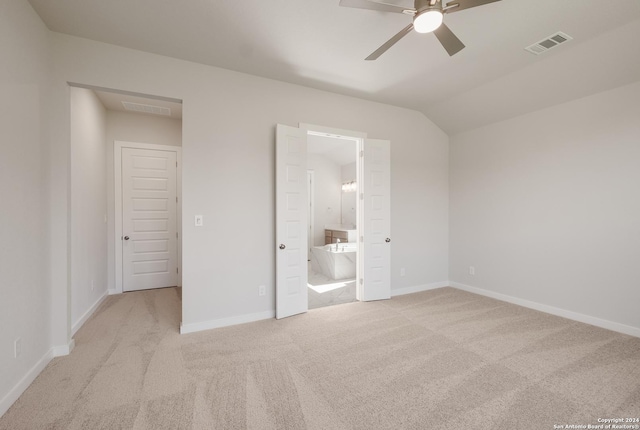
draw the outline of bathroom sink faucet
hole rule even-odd
[[[340,239],[339,238],[335,239],[337,240],[336,247],[336,252],[338,252],[338,248],[340,241]]]

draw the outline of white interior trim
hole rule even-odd
[[[246,323],[275,318],[275,311],[266,311],[258,313],[248,314],[231,317],[188,324],[181,324],[180,331],[181,334],[185,334],[207,330],[212,329],[236,325]]]
[[[121,215],[122,211],[122,148],[146,149],[172,152],[176,152],[176,159],[178,163],[177,172],[177,195],[178,199],[177,208],[177,232],[178,230],[177,252],[179,273],[178,280],[178,286],[182,286],[182,172],[181,147],[166,145],[161,145],[145,143],[121,141],[114,141],[114,177],[115,197],[114,214],[115,232],[114,236],[115,264],[115,290],[109,290],[109,294],[118,294],[123,292],[122,277],[122,246],[120,246],[122,238],[122,219]]]
[[[314,215],[315,205],[315,171],[307,169],[307,173],[308,189],[309,208],[308,214],[309,224],[307,227],[308,242],[307,245],[307,259],[310,260],[311,256],[311,248],[316,245],[314,244],[315,228],[315,219]]]
[[[587,315],[523,299],[463,284],[456,282],[450,282],[449,286],[462,290],[525,307],[528,308],[580,322],[632,336],[640,338],[640,328],[633,327]]]
[[[329,127],[316,125],[305,123],[299,123],[299,128],[306,131],[309,134],[321,135],[336,138],[350,138],[353,140],[358,138],[363,139],[367,138],[367,133],[363,132]]]
[[[105,292],[82,316],[72,327],[72,336],[76,335],[75,334],[93,314],[105,299],[109,295],[107,290]]]
[[[24,392],[41,372],[42,372],[47,365],[54,357],[53,349],[49,349],[32,368],[27,371],[24,377],[20,379],[16,385],[0,400],[0,418]]]
[[[72,339],[68,342],[69,343],[65,345],[53,346],[52,351],[53,357],[57,357],[66,356],[70,354],[74,348],[75,346],[75,341],[76,340]]]
[[[409,294],[431,290],[446,287],[450,285],[449,281],[443,281],[429,284],[414,286],[397,289],[391,289],[391,297],[399,296]]]

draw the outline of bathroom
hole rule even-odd
[[[308,285],[309,309],[356,301],[357,227],[357,145],[355,140],[323,136],[310,136],[308,138],[307,159],[309,193],[308,272]]]

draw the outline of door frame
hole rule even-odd
[[[314,245],[314,224],[315,226],[314,211],[315,205],[314,201],[315,171],[307,169],[307,176],[308,198],[309,202],[308,211],[308,220],[309,224],[307,227],[307,234],[308,238],[307,249],[307,260],[310,261],[311,255],[311,249]]]
[[[305,123],[299,123],[299,128],[306,131],[307,135],[317,135],[342,139],[355,140],[357,149],[356,156],[356,173],[358,188],[358,195],[356,199],[357,239],[356,278],[356,299],[361,302],[364,297],[364,290],[365,286],[363,276],[364,265],[362,243],[361,239],[365,234],[365,227],[363,221],[364,207],[362,199],[360,197],[362,184],[363,166],[364,158],[363,160],[364,140],[368,137],[367,133],[357,131],[328,127]]]
[[[121,141],[116,140],[114,143],[114,190],[115,194],[114,203],[114,227],[115,274],[114,278],[115,282],[115,294],[123,293],[123,263],[122,238],[123,234],[122,209],[122,149],[125,148],[155,150],[176,153],[177,167],[176,175],[177,187],[177,207],[176,216],[178,238],[177,243],[178,277],[178,286],[182,286],[182,176],[181,171],[182,167],[181,152],[182,147],[174,146],[135,142]]]

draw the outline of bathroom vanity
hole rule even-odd
[[[341,243],[350,242],[357,242],[357,230],[348,227],[334,226],[327,226],[325,229],[325,245],[330,244],[337,243],[339,238]]]

